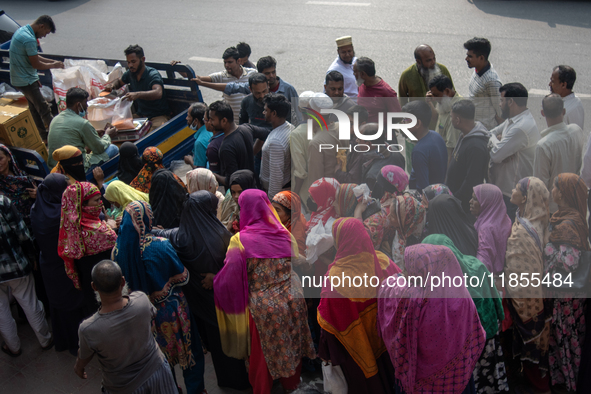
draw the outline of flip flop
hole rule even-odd
[[[20,349],[17,353],[13,353],[7,346],[5,342],[2,342],[1,351],[14,358],[20,356],[22,353],[22,349]]]

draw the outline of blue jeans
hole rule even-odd
[[[112,144],[110,144],[108,148],[107,148],[105,152],[108,154],[109,159],[113,158],[114,157],[119,153],[119,149],[116,145]]]

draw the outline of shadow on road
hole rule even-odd
[[[591,1],[585,0],[566,1],[558,0],[540,0],[536,1],[530,0],[526,1],[516,0],[466,0],[473,4],[482,11],[488,14],[492,14],[511,18],[533,20],[547,23],[550,27],[554,28],[558,25],[564,25],[585,28],[591,28],[591,21],[589,17],[591,13]]]

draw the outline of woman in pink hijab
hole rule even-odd
[[[420,278],[424,281],[429,281],[428,275],[441,277],[443,271],[449,277],[462,277],[462,270],[453,252],[445,246],[421,244],[407,247],[404,255],[407,277],[397,274],[384,280],[378,290],[378,329],[387,348],[394,366],[396,382],[395,393],[413,394],[418,393],[445,394],[464,394],[476,392],[472,375],[476,364],[485,346],[486,334],[481,324],[476,307],[465,287],[444,286],[436,287],[432,290],[429,285],[422,287],[406,279],[411,277]]]
[[[473,188],[474,192],[470,204],[470,211],[477,219],[474,225],[478,233],[478,246],[477,257],[487,268],[490,272],[495,274],[503,272],[504,267],[507,242],[511,232],[512,223],[506,212],[506,206],[503,200],[503,195],[501,191],[497,186],[490,184],[482,184]]]

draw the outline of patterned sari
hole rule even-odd
[[[297,243],[281,223],[265,192],[259,190],[249,189],[240,194],[239,205],[243,208],[239,232],[231,238],[223,269],[214,278],[214,295],[223,351],[229,356],[241,359],[249,357],[252,334],[249,327],[249,319],[253,320],[258,333],[268,369],[273,379],[290,377],[294,375],[302,357],[315,357],[310,331],[307,324],[307,311],[300,282],[296,275],[292,274],[290,261],[292,253],[297,257]]]
[[[273,199],[273,202],[282,205],[287,211],[291,212],[289,220],[287,223],[282,223],[293,236],[297,242],[299,254],[305,256],[306,246],[306,236],[307,222],[301,211],[301,202],[300,198],[296,193],[289,191],[283,191],[276,194]]]
[[[158,311],[155,318],[156,340],[171,366],[178,364],[185,369],[195,364],[191,351],[191,322],[188,304],[181,288],[189,282],[189,275],[187,270],[180,261],[173,247],[167,239],[153,236],[150,232],[152,228],[153,216],[150,205],[142,201],[134,201],[125,208],[120,230],[120,235],[112,254],[112,260],[118,263],[132,291],[141,291],[147,294]]]
[[[149,193],[153,174],[160,169],[165,168],[162,162],[163,158],[163,154],[157,147],[149,147],[144,150],[142,157],[143,161],[145,164],[138,174],[129,185],[134,188],[144,193]],[[186,187],[182,180],[175,174],[173,174],[178,183],[186,190]]]

